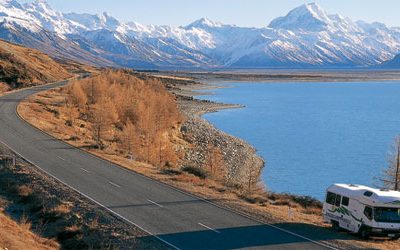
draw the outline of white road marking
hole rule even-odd
[[[89,173],[89,171],[83,168],[80,168],[81,170],[87,173]]]
[[[65,159],[59,156],[57,156],[58,158],[64,161],[67,161]]]
[[[158,204],[158,203],[148,199],[147,201],[148,201],[153,204],[161,208],[162,208],[164,207],[160,204]]]
[[[198,223],[199,225],[212,231],[216,233],[220,234],[221,232],[210,227],[201,223]]]
[[[110,184],[118,188],[121,188],[121,186],[110,181],[109,180],[109,184]]]

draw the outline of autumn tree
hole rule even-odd
[[[210,144],[207,149],[207,156],[205,164],[206,166],[204,167],[208,168],[210,173],[213,178],[218,179],[225,179],[226,172],[225,169],[225,161],[222,152],[219,148],[214,146],[215,145]]]
[[[104,137],[108,136],[113,129],[113,125],[117,120],[117,115],[114,104],[110,98],[104,98],[98,101],[100,102],[94,104],[90,114],[90,118],[92,123],[93,131],[93,138],[100,149],[104,147],[103,141]]]
[[[123,71],[106,70],[95,76],[75,81],[70,85],[68,92],[70,100],[81,112],[81,118],[89,122],[92,127],[92,138],[100,148],[114,146],[118,152],[132,152],[139,159],[154,165],[159,165],[163,162],[175,163],[178,159],[172,139],[181,122],[182,118],[176,103],[175,96],[168,92],[160,81],[150,77],[141,79]]]
[[[137,132],[135,127],[131,121],[128,121],[124,126],[122,132],[122,139],[121,137],[122,144],[128,154],[131,155],[133,154],[134,148],[136,145],[138,140],[140,140],[141,139],[137,136]]]
[[[86,107],[88,100],[87,95],[82,87],[82,86],[79,81],[75,80],[69,86],[68,91],[67,89],[68,94],[68,98],[67,102],[73,103],[79,108],[81,108]]]

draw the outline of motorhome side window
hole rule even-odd
[[[349,198],[344,196],[342,198],[342,205],[344,206],[348,206],[349,204]]]
[[[364,215],[370,220],[372,220],[373,215],[373,211],[371,207],[366,206],[364,210]]]
[[[335,206],[338,206],[339,207],[341,203],[341,195],[337,195],[336,198],[335,202]]]
[[[336,196],[337,195],[331,192],[327,192],[326,201],[326,203],[333,205],[335,205]]]

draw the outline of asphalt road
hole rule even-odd
[[[219,207],[211,203],[136,173],[129,171],[77,149],[53,138],[34,128],[19,118],[16,112],[16,108],[19,102],[30,95],[40,91],[64,85],[66,81],[54,84],[20,91],[0,97],[0,141],[48,174],[104,207],[124,220],[137,226],[161,240],[169,247],[183,249],[234,249],[241,248],[284,249],[318,249],[328,247],[321,241],[330,239],[322,235],[314,235],[307,226],[297,225],[296,233],[290,232],[291,225],[268,225]],[[314,240],[298,235],[310,231]]]

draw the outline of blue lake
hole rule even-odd
[[[224,131],[245,140],[256,147],[259,153],[267,162],[262,178],[269,190],[311,196],[322,199],[326,188],[333,183],[349,183],[371,185],[377,184],[375,177],[379,176],[386,165],[388,152],[392,148],[395,137],[400,134],[400,82],[328,83],[233,83],[221,84],[230,87],[213,90],[214,95],[205,95],[198,98],[219,102],[246,105],[241,109],[232,109],[204,115],[203,117]]]

